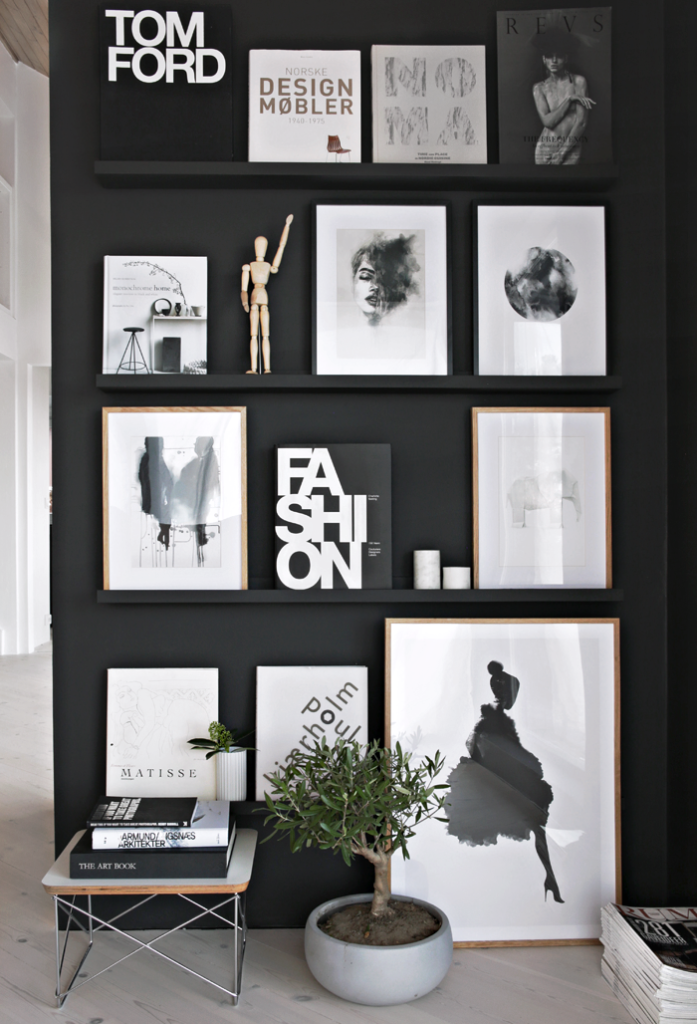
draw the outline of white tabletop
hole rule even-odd
[[[135,879],[126,882],[116,879],[84,879],[78,880],[70,878],[70,852],[86,830],[77,832],[42,880],[45,890],[51,895],[105,894],[120,895],[125,894],[232,893],[246,891],[250,880],[258,835],[254,829],[238,829],[228,872],[227,878]]]

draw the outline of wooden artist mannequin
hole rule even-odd
[[[257,237],[254,243],[256,260],[249,264],[245,264],[242,269],[241,300],[244,308],[250,315],[250,336],[251,368],[247,373],[257,373],[259,348],[258,335],[261,322],[263,364],[265,373],[271,373],[270,364],[270,348],[268,298],[266,287],[270,275],[278,272],[288,237],[293,215],[288,215],[277,252],[271,265],[264,260],[268,245],[268,240],[262,236]],[[250,301],[248,294],[250,276],[253,287]]]

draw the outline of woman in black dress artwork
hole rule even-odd
[[[553,796],[552,788],[544,778],[540,761],[521,745],[513,719],[507,714],[515,702],[520,686],[519,680],[505,671],[502,664],[492,660],[487,667],[491,677],[490,683],[495,701],[481,706],[481,716],[466,742],[470,757],[463,757],[448,778],[450,793],[446,799],[445,810],[449,819],[447,832],[470,846],[494,846],[500,836],[522,842],[534,836],[536,850],[546,873],[544,884],[545,900],[549,891],[556,902],[563,902],[550,860],[545,829]]]

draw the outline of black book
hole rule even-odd
[[[136,11],[117,10],[109,3],[100,10],[101,158],[107,160],[232,161],[232,8],[227,4],[190,5],[173,2],[165,6],[155,3]]]
[[[589,7],[581,9],[556,9],[497,12],[497,41],[499,116],[499,162],[509,164],[566,165],[608,163],[612,160],[611,115],[611,7]]]
[[[194,818],[197,802],[195,797],[170,798],[101,796],[87,819],[87,827],[110,828],[164,828],[191,827]]]
[[[391,449],[389,444],[303,444],[277,446],[276,549],[276,586],[285,589],[388,589],[392,587],[391,514]]]
[[[87,829],[70,852],[70,879],[168,879],[191,878],[226,878],[236,836],[236,825],[231,822],[227,847],[213,847],[150,849],[117,849],[113,850],[93,849],[92,829]]]

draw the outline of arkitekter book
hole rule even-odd
[[[499,99],[499,163],[564,166],[581,164],[608,163],[612,161],[611,114],[611,7],[584,8],[497,12],[498,95]]]
[[[485,46],[437,46],[373,45],[372,53],[373,162],[437,164],[452,163],[487,163]]]
[[[251,50],[249,56],[249,162],[361,162],[361,96],[360,51],[336,50]]]
[[[94,849],[161,849],[174,848],[189,849],[194,848],[227,846],[230,823],[230,802],[221,800],[205,801],[198,800],[190,826],[154,829],[146,827],[124,828],[92,828],[92,844]]]
[[[391,450],[388,444],[345,444],[309,445],[278,445],[277,453],[276,554],[276,586],[288,589],[389,589],[392,585],[391,518]]]
[[[236,828],[233,823],[229,830],[227,845],[214,847],[150,849],[121,849],[111,850],[93,849],[93,843],[89,828],[80,838],[70,853],[70,877],[74,879],[85,878],[131,879],[224,878],[227,873],[236,836]]]

